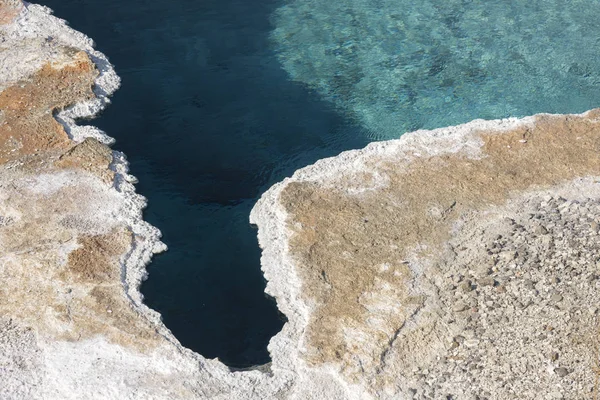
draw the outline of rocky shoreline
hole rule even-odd
[[[257,225],[267,289],[289,321],[268,345],[273,361],[269,369],[233,372],[217,360],[208,360],[182,347],[160,320],[160,315],[144,305],[139,288],[152,254],[164,250],[159,231],[142,220],[145,199],[136,194],[125,156],[109,147],[113,140],[95,127],[77,125],[74,121],[98,114],[120,83],[106,56],[94,49],[91,40],[51,15],[47,8],[14,0],[0,0],[0,281],[0,399],[376,399],[593,399],[598,367],[598,315],[600,194],[600,110],[577,115],[538,115],[521,119],[473,122],[454,127],[405,134],[398,140],[374,143],[361,150],[346,152],[302,169],[266,192],[251,212],[250,222]]]
[[[0,2],[0,14],[11,18],[0,27],[0,87],[1,93],[0,132],[2,216],[0,279],[4,282],[0,298],[0,397],[8,399],[161,398],[195,398],[213,378],[203,376],[209,368],[214,376],[232,376],[223,364],[207,361],[183,348],[160,321],[160,315],[144,305],[139,288],[152,254],[164,250],[159,231],[141,219],[146,200],[135,193],[135,178],[128,174],[128,165],[124,155],[106,146],[114,141],[95,127],[76,125],[75,120],[91,118],[108,105],[108,97],[119,87],[119,78],[105,56],[93,48],[93,41],[53,16],[46,7],[14,1]],[[208,398],[220,392],[227,393],[227,378],[219,379],[222,383],[209,383]],[[181,376],[197,374],[198,384],[187,385]],[[170,383],[175,375],[178,382]]]
[[[331,374],[329,385],[337,388],[325,397],[354,398],[591,398],[595,380],[594,351],[595,303],[595,245],[598,216],[593,210],[598,200],[598,110],[578,115],[545,115],[498,121],[477,121],[454,127],[408,133],[398,140],[371,144],[365,149],[343,153],[305,168],[268,191],[254,209],[250,219],[258,225],[268,292],[276,298],[298,340],[287,351],[305,362],[305,376],[317,367],[321,374]],[[563,288],[571,293],[569,305],[555,303]],[[565,205],[582,208],[573,214],[554,213]],[[532,327],[538,333],[553,332],[540,341],[530,338]],[[512,287],[521,279],[536,295]],[[572,350],[567,345],[575,335],[582,338]],[[553,358],[559,347],[565,352],[560,362]],[[581,243],[563,240],[580,234]],[[495,368],[499,359],[504,369]]]

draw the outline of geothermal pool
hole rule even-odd
[[[169,251],[155,258],[148,268],[150,276],[142,288],[147,304],[161,313],[166,324],[183,345],[207,357],[218,357],[233,368],[268,363],[267,341],[281,329],[285,319],[264,292],[255,230],[248,223],[248,213],[262,192],[297,169],[328,156],[378,140],[396,138],[407,131],[453,125],[474,119],[529,115],[540,112],[577,113],[600,105],[600,30],[595,1],[562,2],[554,0],[478,2],[474,1],[329,0],[170,0],[44,0],[58,16],[97,41],[97,47],[109,57],[124,82],[107,111],[93,123],[117,139],[114,148],[127,154],[132,173],[139,178],[138,191],[150,200],[145,218],[162,231]]]

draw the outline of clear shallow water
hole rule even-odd
[[[150,279],[141,287],[148,305],[162,313],[165,322],[182,344],[208,357],[218,357],[231,366],[241,367],[268,362],[267,342],[284,324],[272,300],[265,297],[255,230],[248,225],[248,213],[262,191],[304,165],[351,148],[363,147],[370,138],[390,138],[415,128],[448,126],[478,118],[493,118],[542,112],[577,112],[600,105],[598,48],[600,31],[593,23],[597,1],[569,2],[569,10],[561,10],[557,1],[522,2],[428,1],[417,4],[403,1],[196,0],[43,0],[61,17],[96,40],[99,49],[108,55],[124,82],[107,111],[93,122],[118,140],[114,148],[127,153],[133,174],[139,178],[138,191],[150,200],[145,219],[162,230],[170,251],[155,258],[149,267]]]
[[[272,40],[279,53],[279,59],[294,80],[306,83],[342,110],[352,115],[369,129],[374,139],[390,139],[412,130],[452,125],[478,118],[489,119],[546,112],[557,113],[580,112],[600,105],[600,26],[597,0],[582,0],[567,2],[562,0],[494,1],[454,0],[350,0],[328,1],[289,0],[275,12]]]

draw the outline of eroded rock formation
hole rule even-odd
[[[582,177],[598,176],[600,169],[600,123],[598,110],[578,116],[536,116],[503,130],[491,129],[491,123],[477,122],[453,129],[409,134],[399,141],[373,145],[363,152],[351,152],[308,168],[277,189],[277,199],[287,217],[289,256],[300,281],[302,302],[309,310],[304,333],[304,348],[300,355],[310,366],[331,365],[349,382],[358,384],[373,395],[409,395],[409,389],[424,385],[404,379],[417,371],[430,370],[442,359],[450,357],[453,344],[473,318],[480,318],[482,304],[458,292],[456,297],[444,298],[460,284],[468,285],[474,295],[482,293],[485,285],[476,279],[496,279],[496,285],[510,281],[499,259],[480,242],[468,261],[457,254],[479,236],[451,246],[458,236],[469,236],[468,232],[479,228],[481,236],[497,222],[490,214],[499,218],[510,211],[498,211],[529,199],[535,202],[536,193],[570,184]],[[526,264],[529,245],[523,245],[521,260],[514,265],[529,275],[557,260],[557,254],[547,255],[534,266]],[[597,195],[600,185],[591,180],[568,195],[581,200]],[[581,362],[578,373],[588,372],[586,387],[591,388],[593,365]],[[588,276],[594,272],[595,262],[592,256],[578,274]],[[590,209],[578,215],[588,227],[597,217]],[[584,331],[583,326],[562,326],[565,336]],[[460,389],[461,399],[471,390],[477,394],[477,386]],[[569,311],[574,313],[590,304],[586,300]],[[434,396],[452,395],[452,390],[441,392],[434,387]],[[495,392],[493,398],[511,397],[509,392]],[[440,381],[441,376],[423,376],[422,380]],[[532,397],[545,389],[540,386],[531,392]],[[493,386],[491,382],[480,382],[482,388]],[[483,277],[474,271],[490,271]],[[531,349],[545,344],[532,342]],[[561,262],[571,264],[573,260],[567,257]],[[589,230],[590,240],[598,239]],[[591,341],[588,355],[594,351]],[[528,216],[518,212],[519,219]],[[472,378],[480,374],[475,369]],[[588,333],[593,325],[586,325]]]

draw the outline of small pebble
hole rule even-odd
[[[552,295],[550,299],[553,302],[559,302],[563,300],[563,296],[557,293],[556,293]]]
[[[482,286],[494,286],[496,282],[495,281],[494,279],[490,277],[486,277],[479,280],[478,283]]]
[[[534,282],[528,279],[524,281],[524,287],[529,290],[534,290],[535,288]]]
[[[554,371],[558,376],[562,378],[569,374],[569,372],[566,368],[562,367],[558,367],[560,368],[555,368]]]
[[[461,312],[466,310],[470,307],[464,303],[460,301],[456,303],[455,303],[453,307],[453,311],[456,312]]]
[[[463,292],[469,292],[473,289],[471,281],[466,280],[468,281],[463,281],[459,286],[459,290]]]

